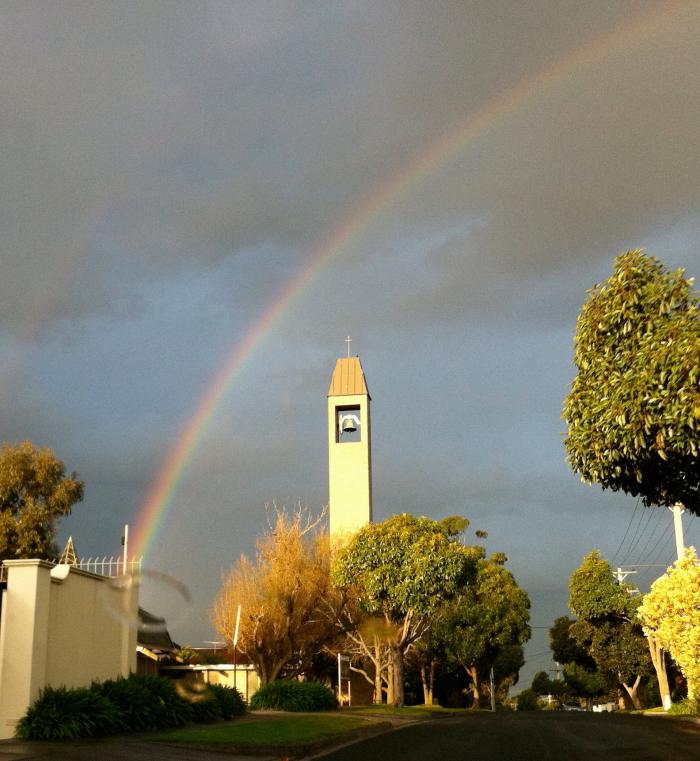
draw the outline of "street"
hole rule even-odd
[[[606,714],[524,712],[496,714],[481,713],[463,718],[438,720],[427,724],[417,724],[323,755],[324,761],[435,761],[585,761],[613,758],[617,761],[696,761],[700,759],[700,725],[663,718]]]

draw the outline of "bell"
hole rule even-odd
[[[342,433],[352,433],[357,431],[357,427],[354,416],[348,415],[343,419],[342,424]]]

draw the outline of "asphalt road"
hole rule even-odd
[[[443,719],[410,725],[323,755],[324,761],[599,761],[700,761],[700,724],[662,718],[574,713],[536,713],[495,714],[481,713],[453,719]],[[161,745],[123,738],[112,738],[107,740],[64,743],[24,743],[17,741],[0,743],[0,761],[138,761],[244,761],[242,756]],[[255,761],[279,759],[279,755],[259,757]]]
[[[509,714],[481,713],[457,719],[445,719],[410,726],[324,755],[324,761],[511,761],[638,761],[700,761],[700,725],[688,722],[652,717],[607,714],[522,712]]]

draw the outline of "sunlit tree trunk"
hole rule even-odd
[[[404,666],[403,653],[400,647],[392,646],[391,651],[392,656],[393,686],[393,697],[392,704],[397,707],[404,706]]]
[[[647,637],[652,661],[657,675],[659,689],[663,706],[665,710],[669,709],[672,703],[671,699],[665,660],[665,652],[654,637]]]
[[[478,671],[477,666],[470,666],[464,668],[471,681],[471,688],[473,699],[472,708],[476,710],[480,707],[480,702],[481,696],[479,684]]]

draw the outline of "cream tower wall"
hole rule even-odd
[[[329,493],[330,533],[334,542],[343,541],[372,520],[371,420],[370,415],[370,400],[358,358],[340,359],[335,369],[338,374],[341,363],[356,362],[356,366],[350,368],[361,376],[361,384],[354,383],[354,390],[358,390],[359,385],[366,393],[352,394],[328,394]],[[360,441],[338,442],[338,409],[359,407],[360,427]],[[337,385],[332,380],[331,391]],[[352,382],[348,388],[353,389]]]

